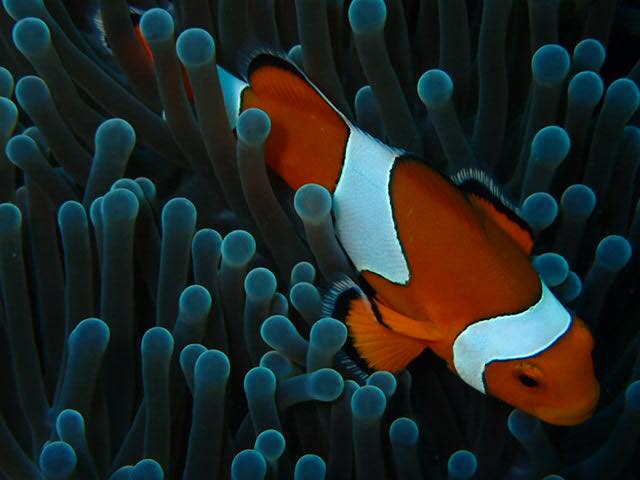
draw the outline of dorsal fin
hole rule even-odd
[[[520,217],[517,207],[505,196],[493,178],[487,173],[481,170],[466,168],[457,172],[451,179],[459,189],[466,193],[470,201],[477,210],[497,225],[516,242],[525,254],[530,255],[534,245],[534,237],[529,225]]]

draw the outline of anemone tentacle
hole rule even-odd
[[[444,0],[300,0],[138,1],[3,0],[0,10],[0,454],[0,477],[22,479],[354,479],[631,479],[640,476],[640,254],[640,62],[637,57],[639,8],[632,1]],[[596,340],[594,358],[603,393],[594,417],[576,427],[553,427],[465,386],[433,355],[427,352],[401,373],[370,372],[356,356],[344,324],[323,312],[323,296],[339,276],[358,277],[335,232],[332,193],[315,183],[290,192],[268,171],[264,153],[273,128],[266,111],[232,109],[221,87],[232,75],[241,77],[248,57],[253,48],[283,50],[353,124],[390,145],[415,153],[447,176],[472,167],[485,170],[510,197],[536,238],[532,264],[558,299],[587,322]]]

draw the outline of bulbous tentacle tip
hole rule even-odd
[[[332,200],[331,195],[325,187],[315,184],[306,184],[298,189],[294,198],[294,207],[297,213],[302,220],[312,224],[322,222],[330,214],[332,206]]]
[[[453,480],[471,479],[477,470],[477,460],[475,456],[472,452],[465,450],[460,450],[451,455],[448,462],[448,471],[449,477]]]
[[[548,286],[552,288],[561,285],[566,280],[569,273],[569,264],[563,256],[552,252],[547,252],[535,258],[532,263],[534,267]]]
[[[290,48],[288,55],[289,59],[291,59],[300,69],[304,69],[304,59],[302,47],[299,43]]]
[[[267,461],[272,462],[276,461],[284,453],[286,446],[286,441],[284,436],[278,431],[273,429],[262,431],[257,437],[255,443],[255,449],[263,455]]]
[[[4,97],[8,99],[12,94],[14,87],[14,78],[11,72],[7,68],[0,66],[0,97]]]
[[[77,458],[76,453],[68,443],[61,441],[55,441],[47,444],[41,452],[39,462],[41,470],[46,478],[60,480],[70,478],[76,468],[77,462]]]
[[[132,474],[135,467],[131,465],[127,465],[119,468],[111,475],[110,480],[129,480],[132,478]]]
[[[208,290],[200,285],[191,285],[183,290],[179,298],[179,308],[181,312],[185,312],[188,319],[199,318],[209,313],[212,305],[212,299]]]
[[[570,271],[566,279],[558,288],[558,293],[561,300],[565,303],[570,303],[577,299],[580,295],[582,291],[582,281],[578,275],[574,272]]]
[[[163,231],[173,225],[191,225],[195,224],[197,213],[196,208],[190,200],[182,197],[175,197],[166,203],[162,211],[161,219]]]
[[[222,237],[218,231],[208,228],[204,228],[206,229],[201,229],[196,232],[193,239],[193,243],[195,247],[195,245],[202,246],[206,245],[214,251],[218,251],[222,243]]]
[[[348,12],[348,18],[352,29],[355,34],[369,33],[383,29],[386,23],[387,11],[384,0],[356,0],[351,3]]]
[[[606,50],[602,43],[598,40],[593,38],[586,38],[579,42],[574,49],[573,56],[573,63],[581,68],[596,71],[600,69],[604,63],[606,56]]]
[[[30,126],[23,130],[23,134],[33,139],[36,143],[42,155],[47,158],[50,152],[49,146],[41,130],[34,126]],[[67,172],[62,170],[61,174],[67,177]]]
[[[348,332],[344,323],[330,317],[326,317],[315,322],[311,329],[309,339],[312,346],[323,350],[335,352],[341,348],[347,340]]]
[[[304,261],[297,263],[291,270],[290,282],[290,286],[294,286],[298,283],[304,282],[312,284],[315,281],[316,273],[315,267],[311,263]]]
[[[569,152],[571,145],[570,137],[563,128],[556,126],[547,126],[538,131],[532,140],[531,149],[531,156],[533,161],[547,168],[556,168],[566,157]]]
[[[51,46],[51,37],[49,28],[44,21],[38,18],[29,17],[19,20],[15,25],[13,31],[13,41],[20,52],[28,58],[40,56],[46,52]]]
[[[77,432],[84,435],[85,423],[83,416],[78,411],[71,409],[65,409],[59,413],[56,422],[56,430],[59,436],[64,442],[64,432]]]
[[[72,331],[69,337],[69,343],[71,348],[82,347],[89,347],[97,352],[104,352],[106,349],[110,340],[110,327],[103,321],[96,318],[88,318],[81,321]]]
[[[261,327],[261,336],[264,341],[273,348],[280,346],[285,339],[296,333],[295,327],[287,317],[282,315],[274,315],[267,318],[263,323]]]
[[[326,466],[324,460],[320,457],[314,454],[306,454],[299,459],[296,464],[294,474],[294,480],[321,480],[325,478],[326,472]]]
[[[101,211],[103,218],[107,222],[111,220],[118,221],[131,221],[136,218],[139,208],[138,200],[134,194],[128,190],[124,189],[117,189],[109,192],[104,196],[101,205]]]
[[[164,354],[173,350],[174,344],[174,340],[172,334],[166,329],[162,327],[151,327],[144,335],[141,344],[141,351],[143,355],[147,355]]]
[[[24,76],[17,83],[15,93],[19,104],[27,110],[33,106],[42,104],[50,99],[51,95],[48,87],[44,81],[39,77],[31,75]]]
[[[212,36],[205,30],[198,28],[191,28],[182,32],[178,37],[176,44],[176,50],[179,60],[188,68],[194,68],[208,64],[215,61],[216,49],[215,43]]]
[[[308,282],[297,282],[290,290],[289,294],[292,305],[297,308],[308,304],[317,300],[321,301],[318,290],[315,286]]]
[[[166,477],[160,464],[155,460],[146,458],[140,461],[134,466],[131,472],[131,476],[132,480],[162,480]]]
[[[267,139],[271,130],[271,121],[268,114],[262,110],[255,108],[251,108],[244,111],[240,114],[236,128],[239,140],[249,145],[262,145]]]
[[[425,72],[420,78],[417,85],[417,89],[418,95],[427,108],[438,108],[450,101],[453,94],[454,88],[453,81],[447,72],[439,69],[432,69]]]
[[[617,115],[621,118],[626,119],[635,113],[640,103],[640,90],[633,80],[626,78],[620,78],[611,83],[606,92],[605,103],[607,107],[615,109]]]
[[[585,71],[577,74],[573,77],[569,83],[568,90],[569,99],[590,108],[595,107],[602,97],[604,90],[604,84],[601,77],[597,74],[591,71]]]
[[[145,201],[145,197],[144,192],[138,183],[131,179],[127,178],[122,178],[115,181],[111,187],[111,191],[118,189],[125,189],[129,191],[135,195],[139,203],[141,204]]]
[[[356,93],[354,100],[354,104],[362,103],[365,104],[375,103],[375,95],[371,86],[369,85],[364,85],[360,87]]]
[[[37,143],[30,137],[24,134],[20,134],[12,137],[7,143],[5,151],[9,161],[19,168],[23,169],[27,169],[29,165],[37,163],[41,156]]]
[[[267,467],[265,459],[261,453],[255,450],[249,449],[239,452],[233,459],[231,467],[231,472],[232,480],[259,480],[264,478],[267,472]]]
[[[174,34],[174,20],[170,13],[163,9],[159,8],[152,8],[144,13],[140,21],[140,27],[142,34],[150,44],[161,43],[173,38]]]
[[[559,85],[566,77],[569,71],[570,65],[570,56],[564,47],[556,44],[549,44],[541,47],[534,54],[532,60],[532,71],[535,81],[539,84],[546,87],[554,87]]]
[[[84,208],[79,202],[71,200],[62,204],[58,211],[58,224],[62,230],[66,227],[79,226],[87,227],[87,216],[86,211]]]
[[[276,351],[269,351],[261,357],[259,365],[272,371],[276,377],[278,382],[288,377],[296,371],[290,360],[280,353]]]
[[[104,197],[103,196],[99,196],[92,201],[89,209],[90,217],[92,224],[96,227],[101,226],[102,220],[102,205]]]
[[[156,198],[157,190],[156,192],[156,187],[153,181],[148,178],[144,177],[139,177],[134,180],[141,188],[145,194],[145,198],[150,202],[153,202]]]
[[[370,375],[367,379],[367,385],[377,386],[384,394],[387,400],[388,400],[394,395],[397,388],[397,382],[396,378],[392,373],[385,371],[376,371]]]
[[[18,119],[19,114],[18,109],[14,103],[14,102],[7,98],[0,97],[0,141],[9,137],[15,129]]]
[[[519,212],[523,219],[528,222],[531,227],[536,231],[542,231],[553,223],[557,217],[558,211],[558,206],[553,196],[545,192],[536,192],[525,199]]]
[[[310,374],[309,381],[307,385],[308,394],[313,398],[319,401],[330,402],[339,397],[343,390],[344,385],[344,381],[341,375],[335,370],[329,368],[325,368],[316,371]]]
[[[404,446],[411,447],[416,445],[419,439],[419,430],[417,424],[411,419],[402,417],[393,421],[389,429],[389,435],[392,443]]]
[[[601,240],[596,250],[596,262],[601,266],[609,270],[616,272],[622,269],[630,260],[632,253],[631,245],[627,239],[618,235],[610,235]]]
[[[195,363],[194,374],[196,381],[201,380],[206,382],[213,381],[217,381],[216,383],[225,383],[229,377],[231,369],[230,362],[226,354],[218,350],[208,350],[200,355]]]
[[[588,186],[581,184],[575,184],[568,187],[562,195],[561,198],[561,207],[567,214],[573,217],[586,220],[592,213],[596,205],[596,196],[593,190]]]
[[[46,10],[43,0],[3,0],[3,6],[6,11],[13,19],[17,21],[25,17],[34,16],[38,16],[37,13],[44,13]]]
[[[16,205],[9,203],[0,204],[0,236],[10,232],[14,233],[20,229],[22,224],[22,215],[20,209]]]
[[[366,385],[356,390],[351,400],[351,405],[352,413],[357,416],[366,419],[371,419],[380,418],[383,414],[386,408],[387,402],[385,395],[379,388],[371,385]]]
[[[232,265],[245,265],[254,257],[256,250],[256,245],[254,237],[248,232],[241,230],[235,230],[224,237],[222,241],[221,248],[223,262]]]
[[[276,378],[272,371],[267,368],[261,367],[254,367],[245,375],[244,382],[244,388],[247,396],[253,396],[257,394],[262,395],[274,395],[276,387]]]
[[[510,432],[518,439],[530,437],[533,433],[540,423],[538,419],[526,413],[521,410],[515,409],[510,414],[507,421],[507,425]]]
[[[628,386],[625,392],[625,398],[627,407],[633,410],[636,414],[640,414],[640,381],[635,381]]]
[[[195,360],[203,353],[207,351],[206,347],[200,344],[189,344],[183,348],[180,354],[180,364],[184,363],[191,362],[191,359],[194,359],[192,363],[195,365]]]
[[[130,123],[123,119],[117,118],[114,118],[103,121],[96,131],[95,140],[96,150],[110,153],[116,155],[122,155],[128,157],[136,143],[136,135],[134,130]]]
[[[254,301],[264,301],[272,298],[276,291],[277,284],[277,280],[274,274],[268,269],[260,267],[250,271],[245,278],[244,287],[248,298]]]
[[[187,384],[193,393],[193,382],[195,365],[199,357],[207,351],[206,347],[200,344],[190,344],[185,346],[180,353],[179,360],[180,366],[184,374]]]

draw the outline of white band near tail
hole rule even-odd
[[[480,321],[470,325],[459,334],[453,345],[454,366],[460,377],[467,383],[482,393],[486,393],[483,377],[486,365],[494,361],[522,359],[537,355],[550,347],[570,329],[572,321],[571,315],[541,280],[542,292],[540,300],[526,311],[517,314],[501,316]]]
[[[358,271],[369,271],[380,275],[393,283],[406,284],[409,280],[409,269],[396,230],[389,191],[391,172],[398,152],[357,129],[352,127],[346,148],[344,166],[333,196],[336,234]]]

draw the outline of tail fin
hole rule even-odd
[[[256,108],[264,110],[270,117],[272,126],[266,149],[266,159],[269,166],[294,190],[308,183],[318,183],[333,192],[338,181],[344,160],[345,151],[350,132],[350,126],[344,117],[295,65],[285,55],[263,50],[259,50],[250,56],[244,68],[245,79],[251,87],[243,92],[241,109]]]

